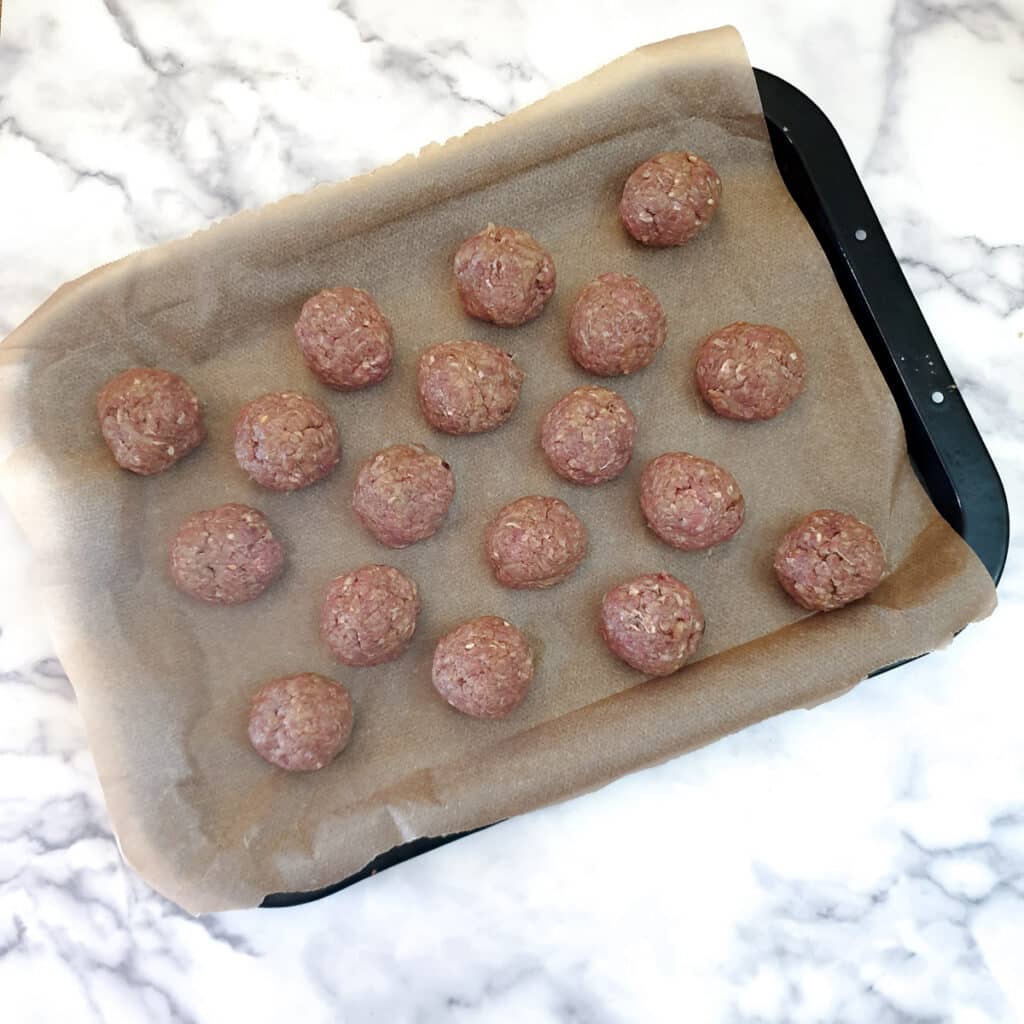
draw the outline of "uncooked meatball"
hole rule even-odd
[[[683,550],[696,550],[710,547],[731,538],[741,526],[744,518],[744,500],[734,476],[712,461],[682,452],[672,452],[656,457],[644,468],[640,484],[640,499],[643,512],[649,526],[666,543]]]
[[[584,525],[565,502],[553,497],[527,496],[505,505],[488,525],[485,534],[485,548],[488,560],[498,582],[512,589],[539,589],[551,587],[569,577],[581,562],[587,550],[587,532]]]
[[[802,351],[786,332],[776,327],[737,322],[715,331],[703,342],[698,351],[695,369],[695,379],[701,395],[717,414],[728,418],[742,420],[764,420],[772,418],[788,407],[801,391],[804,385],[805,365]]]
[[[418,393],[421,410],[428,423],[436,429],[454,435],[479,433],[495,428],[509,418],[518,404],[520,391],[525,376],[511,355],[491,345],[476,341],[453,341],[433,345],[422,352],[418,362]]]
[[[831,510],[818,510],[801,519],[784,536],[775,554],[774,568],[780,584],[795,601],[807,610],[831,611],[864,597],[876,587],[885,573],[885,556],[877,537],[870,526],[848,514]]]
[[[638,166],[626,181],[620,203],[620,217],[625,228],[636,240],[648,246],[663,247],[685,244],[708,226],[720,205],[722,189],[721,179],[711,165],[698,155],[687,152],[666,152],[654,157]]]
[[[340,458],[340,442],[338,432],[330,413],[316,400],[295,392],[269,393],[244,405],[235,423],[235,452],[238,463],[256,483],[276,491],[290,491],[305,487],[324,478],[334,469]]]
[[[321,607],[320,624],[321,636],[339,661],[350,666],[371,666],[394,660],[405,650],[415,631],[420,605],[416,584],[396,568],[386,565],[372,564],[344,574],[333,580],[326,593]]]
[[[544,416],[541,431],[541,446],[552,468],[562,477],[582,485],[595,485],[615,478],[624,470],[631,458],[637,432],[637,420],[625,400],[607,388],[583,386],[562,397]]]
[[[457,289],[464,308],[470,316],[500,325],[520,325],[538,316],[554,290],[556,277],[552,258],[527,231],[489,224],[484,230],[464,241],[457,250],[454,260],[454,273]]]
[[[438,456],[421,445],[401,445],[387,447],[363,463],[358,472],[353,495],[353,509],[360,520],[381,543],[392,548],[402,548],[431,536],[439,529],[447,514],[455,493],[455,480],[449,465]]]
[[[524,634],[509,622],[494,616],[483,616],[465,622],[441,638],[435,650],[432,668],[432,682],[439,694],[455,709],[473,717],[502,718],[515,709],[526,696],[534,671],[532,651]]]
[[[167,469],[193,450],[204,440],[206,433],[198,398],[186,381],[177,375],[166,371],[146,368],[131,368],[111,378],[98,393],[96,407],[101,432],[118,466],[140,475],[151,475]]]
[[[351,698],[345,687],[336,681],[314,673],[304,673],[270,680],[253,696],[248,727],[249,738],[256,752],[267,761],[287,771],[315,771],[329,764],[347,745],[353,725],[353,707]]]
[[[295,328],[296,337],[305,361],[320,380],[328,386],[343,391],[356,390],[375,384],[387,376],[392,367],[394,356],[393,334],[391,324],[368,293],[358,288],[342,286],[322,291],[305,301]]]
[[[569,327],[569,350],[574,360],[587,371],[602,376],[613,376],[630,374],[648,365],[666,339],[666,319],[664,311],[657,297],[634,277],[616,273],[604,273],[583,287],[573,307]]]
[[[632,667],[648,675],[661,676],[670,674],[681,668],[695,652],[701,641],[705,625],[702,610],[692,590],[678,579],[666,573],[641,575],[609,590],[602,599],[600,625],[602,635],[611,652]]]
[[[280,573],[284,562],[284,549],[272,533],[269,522],[259,510],[239,503],[228,503],[212,509],[196,512],[186,520],[172,540],[170,552],[170,570],[173,581],[182,590],[199,599],[210,603],[231,605],[249,601],[259,596]]]

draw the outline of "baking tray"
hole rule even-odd
[[[997,584],[1001,576],[1009,544],[1009,513],[1000,478],[902,272],[837,131],[821,110],[805,94],[773,74],[754,68],[776,162],[786,186],[816,234],[852,312],[882,372],[902,416],[911,463],[939,512],[975,551]],[[439,837],[424,837],[395,847],[375,858],[364,869],[329,887],[302,893],[271,894],[264,899],[262,907],[290,906],[319,899],[399,863],[480,830],[476,829]]]

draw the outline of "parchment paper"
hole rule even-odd
[[[3,489],[33,546],[57,650],[76,689],[111,816],[125,857],[154,887],[193,913],[257,904],[266,893],[315,888],[340,880],[395,843],[477,826],[584,791],[792,707],[811,706],[843,691],[877,667],[936,647],[995,605],[985,569],[930,505],[908,462],[899,416],[814,237],[777,175],[749,63],[735,31],[723,29],[645,47],[514,116],[371,174],[227,220],[186,240],[132,256],[63,287],[0,348],[4,411]],[[619,481],[597,488],[574,488],[550,472],[536,447],[539,418],[556,397],[588,380],[566,355],[565,329],[572,300],[585,281],[608,269],[636,274],[657,293],[668,311],[669,341],[648,370],[612,383],[636,409],[642,426],[634,462]],[[173,590],[166,569],[167,541],[187,514],[233,499],[265,510],[289,550],[285,576],[258,601],[234,608],[208,608]],[[116,469],[98,433],[92,402],[105,378],[140,362],[182,373],[206,402],[208,443],[170,472],[144,480]],[[711,416],[695,395],[691,374],[694,347],[709,330],[736,319],[779,324],[803,344],[809,364],[808,392],[777,422],[738,425]],[[893,572],[871,598],[830,616],[807,616],[776,587],[770,566],[774,544],[795,518],[820,506],[847,510],[875,526]],[[668,570],[695,587],[709,623],[700,660],[675,677],[648,683],[607,655],[595,631],[601,592],[630,573]],[[341,426],[344,462],[328,481],[296,494],[274,495],[252,485],[233,461],[230,428],[241,402],[266,390],[301,389],[326,401]],[[288,775],[265,764],[250,750],[245,731],[249,694],[266,678],[308,669],[341,678],[355,695],[356,727],[350,747],[334,765],[315,775]],[[319,598],[333,575],[373,559],[391,562],[418,580],[425,605],[414,645],[400,661],[374,669],[344,669],[331,662],[315,631]],[[514,352],[528,376],[514,420],[492,434],[452,439],[427,429],[415,404],[415,355],[424,345],[460,336],[492,341]],[[423,442],[451,461],[459,489],[449,522],[437,537],[402,552],[384,551],[358,525],[348,505],[355,469],[374,449],[403,440]],[[533,689],[519,710],[503,722],[472,721],[446,707],[429,686],[429,662],[438,635],[466,616],[504,615],[528,633],[539,663]],[[301,361],[290,330],[304,298],[336,282],[368,288],[394,323],[399,353],[395,372],[382,387],[344,397],[321,388]],[[522,329],[498,329],[464,318],[454,295],[449,264],[458,242],[490,221],[525,227],[552,251],[559,275],[556,293],[543,317]],[[644,530],[637,502],[638,476],[648,458],[674,448],[705,455],[733,470],[748,500],[747,522],[734,541],[705,553],[675,553]],[[493,582],[482,554],[483,525],[503,502],[530,492],[565,498],[590,528],[591,548],[583,570],[553,591],[516,594]],[[637,163],[660,150],[686,147],[706,155],[724,179],[724,204],[709,231],[681,250],[644,250],[627,239],[616,218],[622,181]]]

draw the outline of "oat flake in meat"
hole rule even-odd
[[[206,432],[198,398],[186,381],[176,374],[161,370],[146,368],[132,368],[117,374],[106,383],[97,395],[96,410],[101,432],[118,466],[140,475],[151,475],[167,469],[193,450],[205,439]]]
[[[600,631],[610,651],[630,666],[648,675],[661,676],[677,671],[692,657],[701,642],[705,626],[702,610],[692,590],[678,579],[666,573],[641,575],[609,590],[602,599],[600,618]]]
[[[791,597],[804,608],[815,611],[831,611],[864,597],[876,587],[885,573],[885,556],[875,532],[868,525],[848,514],[832,510],[818,510],[801,519],[784,536],[775,554],[774,567],[779,582]]]

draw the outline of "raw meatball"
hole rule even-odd
[[[587,371],[602,376],[612,376],[630,374],[648,365],[666,339],[666,316],[656,296],[632,276],[605,272],[581,290],[572,310],[569,328],[569,350],[574,360]]]
[[[420,406],[427,421],[434,428],[454,435],[478,433],[494,428],[509,418],[518,404],[520,390],[525,376],[511,355],[491,345],[476,341],[454,341],[433,345],[422,352],[418,364],[418,386]]]
[[[514,501],[503,507],[487,527],[485,535],[485,548],[491,567],[498,582],[513,589],[540,589],[554,586],[572,574],[584,557],[587,546],[587,532],[584,525],[565,502],[553,497],[527,496]]]
[[[304,673],[271,680],[256,693],[252,701],[248,730],[250,741],[259,755],[271,763],[287,771],[315,771],[330,763],[347,745],[353,725],[353,708],[351,698],[345,687],[335,681],[314,673]]]
[[[340,460],[340,442],[336,426],[328,411],[315,399],[293,392],[269,393],[248,403],[240,411],[235,426],[235,452],[238,463],[256,483],[275,491],[291,491],[310,485],[326,477]]]
[[[804,387],[805,365],[802,351],[785,331],[775,327],[737,322],[712,333],[699,347],[695,370],[695,378],[702,397],[720,416],[741,420],[764,420],[772,418],[790,405]]]
[[[204,440],[206,433],[198,398],[184,379],[170,372],[146,368],[131,368],[111,378],[98,393],[96,406],[101,432],[118,466],[141,475],[151,475],[167,469],[194,449]]]
[[[637,432],[637,420],[623,398],[611,390],[599,387],[584,386],[576,389],[558,401],[544,416],[541,431],[541,445],[553,469],[562,477],[583,485],[595,485],[616,478],[630,461]]]
[[[370,666],[393,660],[405,650],[415,631],[420,605],[416,584],[399,570],[387,565],[371,564],[337,577],[329,586],[321,606],[320,625],[321,635],[339,661],[349,666]]]
[[[382,544],[394,548],[401,548],[431,536],[440,528],[454,497],[455,481],[449,465],[422,445],[402,445],[387,447],[363,463],[358,472],[353,495],[353,508],[359,519]]]
[[[260,511],[242,504],[228,503],[212,509],[197,512],[187,519],[172,540],[170,552],[170,570],[174,582],[180,589],[205,602],[228,605],[241,603],[258,597],[280,573],[284,562],[284,549],[272,533],[268,521]]]
[[[432,679],[435,689],[454,708],[472,717],[503,718],[517,707],[526,695],[533,675],[533,654],[524,634],[509,622],[494,616],[484,616],[467,621],[441,638],[435,651],[432,668]]]
[[[654,157],[638,166],[626,181],[620,203],[620,218],[627,231],[638,241],[649,246],[664,247],[685,244],[708,226],[719,206],[721,197],[721,180],[712,166],[696,154],[685,152],[666,152]]]
[[[455,281],[464,309],[470,316],[500,325],[520,325],[539,315],[555,287],[555,269],[551,256],[527,232],[513,228],[489,224],[487,228],[465,240],[457,250],[454,260]]]
[[[343,391],[357,390],[379,382],[391,371],[394,355],[392,326],[368,292],[352,287],[338,287],[319,292],[305,302],[295,327],[296,337],[305,361],[320,380],[330,387]]]
[[[731,538],[741,526],[744,518],[744,501],[737,482],[729,472],[714,462],[684,452],[674,452],[661,455],[649,462],[642,474],[640,486],[641,507],[649,526],[666,543],[683,550],[695,550],[709,547]]]
[[[701,608],[692,590],[678,579],[665,573],[638,576],[609,590],[602,599],[600,626],[602,635],[611,652],[632,667],[648,675],[661,676],[676,672],[694,654],[702,639],[705,623]]]
[[[884,553],[876,535],[870,526],[845,513],[829,510],[817,510],[799,521],[783,538],[775,554],[774,568],[780,584],[797,603],[809,610],[831,611],[865,596],[877,586],[886,571]]]

